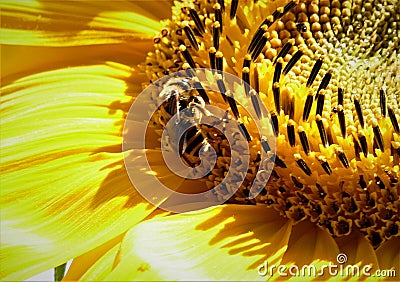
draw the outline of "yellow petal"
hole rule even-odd
[[[376,253],[379,263],[380,271],[385,270],[392,270],[389,275],[389,271],[386,271],[386,276],[389,281],[398,281],[400,274],[400,237],[392,237],[381,245],[376,251]],[[392,274],[394,274],[393,270],[395,270],[396,277]]]
[[[236,280],[265,280],[265,277],[259,276],[257,268],[267,259],[275,263],[279,263],[286,249],[291,229],[291,222],[282,218],[273,210],[267,207],[227,205],[196,212],[169,216],[162,218],[157,218],[141,223],[128,232],[122,244],[116,267],[106,280]]]
[[[168,2],[164,1],[158,2],[153,2],[153,13],[148,12],[152,5],[148,3],[142,8],[141,2],[121,1],[38,1],[31,0],[25,1],[17,1],[9,0],[1,2],[2,30],[1,43],[6,44],[40,46],[72,46],[98,44],[106,44],[124,42],[133,42],[139,38],[151,38],[161,30],[162,26],[158,18],[153,16],[154,10],[169,11]],[[162,11],[160,15],[170,15]]]
[[[123,155],[121,151],[121,127],[132,97],[126,94],[136,87],[128,84],[124,80],[135,81],[128,67],[112,63],[105,65],[72,68],[37,74],[21,79],[2,89],[1,124],[1,216],[2,244],[1,261],[2,271],[0,275],[2,280],[22,280],[76,257],[106,242],[124,232],[149,214],[154,208],[148,205],[133,188],[123,165]]]
[[[326,231],[320,228],[313,223],[305,220],[293,226],[291,235],[289,240],[288,247],[281,264],[286,266],[287,268],[283,271],[284,275],[281,275],[280,279],[285,280],[289,278],[294,281],[300,281],[298,275],[304,279],[308,280],[313,279],[325,279],[329,278],[327,271],[321,273],[321,275],[318,274],[324,266],[330,263],[336,263],[336,257],[339,253],[339,249],[336,243],[330,234]],[[301,271],[305,271],[307,275],[303,275]]]
[[[363,234],[354,231],[353,233],[348,236],[340,237],[335,239],[339,247],[341,253],[346,255],[348,261],[344,264],[345,268],[348,265],[359,265],[360,270],[365,266],[371,265],[371,268],[368,267],[368,273],[373,273],[373,271],[379,268],[378,261],[374,249],[370,243]],[[359,272],[362,273],[362,271]]]
[[[69,268],[63,280],[66,281],[98,281],[103,280],[105,276],[111,272],[114,262],[116,256],[120,246],[122,240],[124,235],[121,235],[108,242],[74,259]]]
[[[133,66],[138,64],[144,61],[146,56],[147,52],[153,49],[153,39],[144,39],[128,44],[110,44],[79,46],[59,47],[37,46],[5,45],[1,46],[1,68],[2,84],[5,85],[26,75],[32,73],[36,73],[63,68],[76,66],[97,64],[101,62],[111,61],[121,63],[128,63]]]

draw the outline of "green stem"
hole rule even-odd
[[[54,268],[54,281],[57,282],[61,281],[63,278],[65,274],[66,267],[66,263],[63,264],[58,266]]]

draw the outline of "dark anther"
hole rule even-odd
[[[289,52],[293,45],[293,41],[289,40],[289,41],[285,43],[285,44],[281,49],[274,61],[274,65],[276,63],[279,58],[284,58],[288,53]]]
[[[275,164],[280,167],[283,168],[287,168],[287,167],[283,160],[281,159],[276,155],[275,156]]]
[[[301,188],[299,189],[303,188],[303,184],[299,181],[298,181],[296,177],[292,175],[291,178],[296,188]]]
[[[310,176],[312,173],[310,169],[306,163],[303,159],[300,159],[296,160],[297,165],[301,168],[306,175]]]
[[[367,188],[367,184],[364,179],[364,176],[363,175],[359,175],[359,184],[362,189],[366,189]]]
[[[218,2],[220,5],[222,10],[223,10],[224,12],[225,8],[224,0],[218,0]]]
[[[271,119],[273,128],[274,130],[275,136],[278,136],[279,132],[278,116],[273,112],[271,115]]]
[[[309,91],[309,94],[307,96],[304,108],[303,115],[303,120],[304,122],[307,121],[308,118],[310,113],[313,101],[313,97]]]
[[[275,83],[279,83],[281,73],[282,69],[282,64],[281,62],[277,62],[275,66],[273,80],[273,86]]]
[[[338,118],[341,131],[342,137],[345,138],[346,138],[346,128],[345,117],[344,113],[343,108],[341,105],[338,109]]]
[[[213,45],[216,50],[220,49],[219,48],[220,36],[220,26],[219,22],[215,22],[213,25]]]
[[[348,160],[344,152],[340,150],[338,150],[337,153],[339,159],[342,164],[345,168],[349,168],[349,165]]]
[[[325,96],[326,95],[322,94],[318,96],[317,102],[316,115],[322,115],[323,109],[324,104]]]
[[[251,141],[251,137],[248,131],[247,130],[247,129],[243,123],[240,123],[239,126],[239,128],[243,135],[249,143]]]
[[[280,113],[280,90],[279,83],[274,83],[272,87],[274,99],[275,107],[278,114]]]
[[[325,172],[329,175],[331,175],[332,171],[330,166],[328,162],[326,161],[320,161],[320,163]]]
[[[384,150],[384,145],[382,135],[380,129],[378,125],[374,126],[373,125],[373,129],[375,140],[377,144],[379,149],[383,152]]]
[[[364,128],[364,119],[361,107],[359,101],[356,99],[354,99],[354,103],[356,111],[361,127]]]
[[[386,117],[386,95],[385,90],[381,89],[380,92],[380,104],[381,112],[382,116]]]
[[[240,1],[236,0],[232,0],[231,2],[230,15],[230,19],[233,19],[235,17],[238,5],[238,2]]]
[[[250,77],[249,68],[245,67],[247,68],[243,68],[242,73],[242,80],[244,81],[243,85],[244,83],[244,89],[247,97],[249,95],[250,87]]]
[[[224,83],[222,79],[218,79],[217,82],[218,87],[221,94],[225,102],[227,101],[226,94],[226,88]]]
[[[215,10],[214,9],[215,15],[215,20],[219,22],[220,24],[219,29],[221,34],[223,30],[222,14],[221,11],[221,5],[215,5],[217,6]]]
[[[298,50],[291,58],[289,61],[286,65],[283,71],[283,74],[286,75],[292,68],[301,57],[303,54],[304,53],[300,50]]]
[[[295,141],[295,131],[293,123],[295,123],[291,120],[290,120],[288,125],[287,126],[287,131],[289,142],[289,144],[293,147],[294,147],[296,142]]]
[[[210,68],[212,69],[216,69],[216,51],[214,47],[211,47],[209,51]]]
[[[375,178],[376,185],[377,184],[380,189],[386,189],[385,185],[381,179],[377,176]]]
[[[185,26],[184,29],[186,35],[192,47],[197,51],[199,50],[199,48],[198,43],[192,30],[189,26]]]
[[[180,48],[180,50],[183,56],[190,66],[192,68],[196,68],[195,62],[194,61],[192,57],[186,47],[187,46],[181,45]]]
[[[317,91],[316,98],[317,99],[318,99],[319,93],[322,89],[326,89],[326,88],[328,85],[331,79],[332,75],[332,71],[330,69],[324,76],[321,82]]]
[[[204,26],[197,13],[195,9],[190,9],[189,11],[190,15],[196,26],[199,31],[199,32],[204,33],[205,31],[205,30]]]
[[[282,192],[282,194],[286,192],[286,191],[281,185],[278,189],[281,194]]]
[[[268,36],[267,33],[268,32],[264,33],[260,39],[260,40],[257,41],[253,52],[251,55],[252,60],[255,61],[258,57],[265,45],[268,39],[267,36]]]
[[[193,86],[194,86],[199,94],[203,99],[205,103],[209,104],[210,103],[209,98],[206,92],[202,86],[200,82],[194,82]]]
[[[326,193],[321,186],[317,183],[316,182],[316,186],[319,192],[319,194],[320,198],[324,198],[327,194]]]
[[[271,149],[267,140],[264,136],[261,141],[261,144],[264,151],[267,152],[271,151]]]
[[[303,130],[298,132],[299,137],[304,151],[307,155],[310,153],[310,149],[308,140],[306,132]]]
[[[391,108],[388,108],[388,113],[393,127],[396,133],[400,133],[400,130],[398,122],[396,116],[394,112]]]
[[[233,114],[237,120],[239,117],[239,113],[236,102],[233,96],[227,95],[226,98],[231,109]]]
[[[317,61],[315,62],[309,77],[306,86],[309,87],[310,87],[314,81],[322,65],[322,61],[321,59],[317,59]]]
[[[365,157],[367,156],[368,152],[368,146],[367,141],[365,135],[359,135],[359,139],[361,146],[361,148]]]
[[[258,99],[259,99],[258,95],[256,91],[251,91],[250,95],[252,104],[256,113],[257,117],[260,119],[262,118],[262,114],[259,101]]]
[[[342,105],[343,107],[343,89],[339,87],[338,90],[338,105]]]
[[[329,146],[328,145],[327,137],[325,128],[323,124],[323,122],[320,116],[317,116],[316,121],[320,137],[322,144],[325,147]]]
[[[219,72],[220,74],[223,70],[223,56],[221,52],[217,52],[216,55],[216,68]]]

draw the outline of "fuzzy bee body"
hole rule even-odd
[[[159,95],[159,96],[164,102],[161,107],[161,112],[167,122],[172,116],[177,115],[176,126],[179,126],[183,128],[189,127],[182,136],[182,138],[171,138],[170,142],[175,142],[179,139],[178,148],[180,156],[188,165],[193,167],[197,166],[200,162],[199,154],[200,150],[204,145],[206,150],[210,145],[207,140],[207,135],[200,124],[203,116],[209,116],[213,115],[205,108],[206,103],[205,103],[203,98],[199,95],[192,85],[192,80],[185,78],[173,78],[166,83]],[[183,114],[181,111],[185,109],[191,109]]]

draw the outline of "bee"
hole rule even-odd
[[[297,31],[303,33],[307,31],[307,26],[302,22],[300,23],[296,23],[296,27]]]
[[[186,164],[192,167],[196,166],[200,163],[199,152],[203,146],[205,151],[211,146],[208,141],[207,133],[205,131],[205,125],[201,125],[202,116],[213,116],[206,108],[206,103],[194,86],[194,81],[190,78],[177,77],[169,80],[164,86],[159,96],[164,102],[161,106],[161,112],[163,117],[167,120],[171,119],[172,116],[176,115],[176,119],[175,122],[177,127],[185,128],[189,127],[179,140],[178,146],[179,154]],[[175,136],[172,132],[170,135],[170,142],[177,142]],[[183,114],[179,112],[185,109],[191,109]]]

